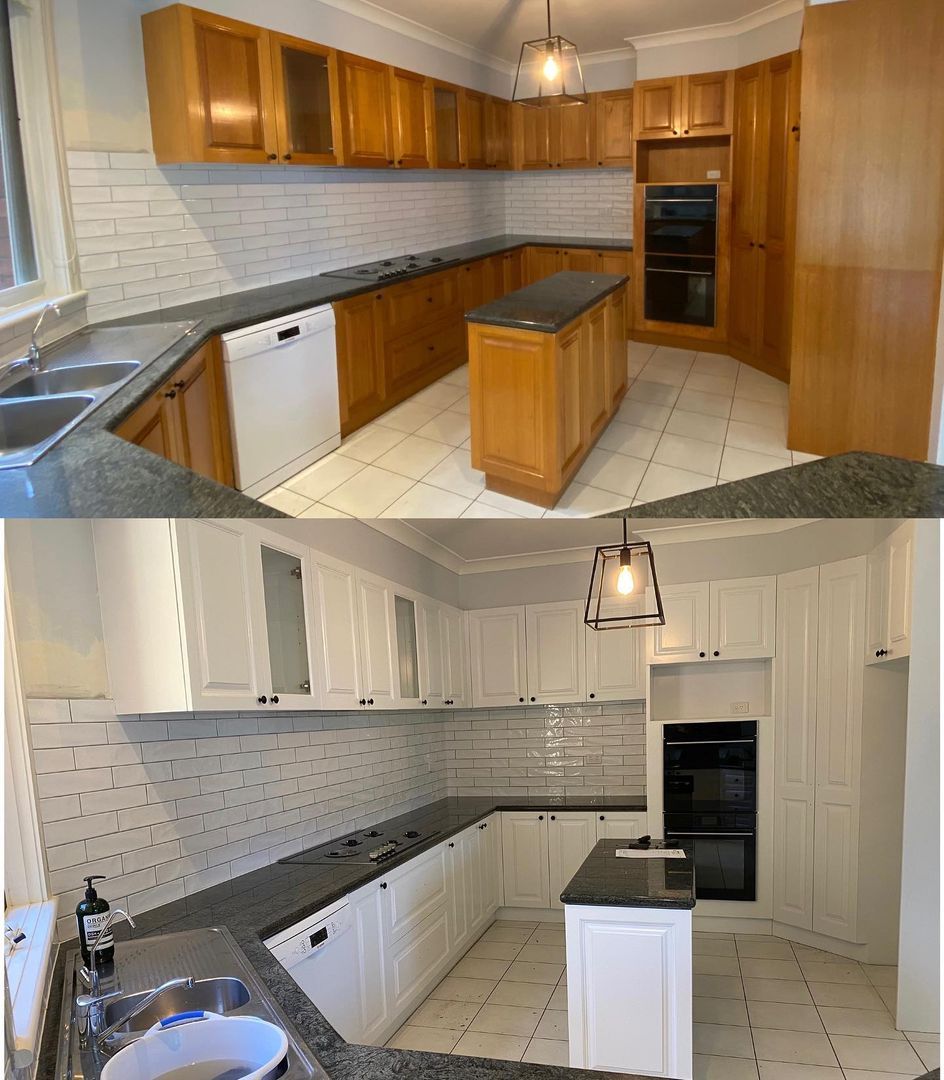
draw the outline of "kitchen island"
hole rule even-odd
[[[616,855],[622,849],[640,850],[640,846],[629,840],[602,839],[597,844],[561,895],[565,910],[570,1066],[690,1079],[692,1075],[692,909],[694,905],[694,865],[689,850],[684,858],[626,858]],[[653,840],[648,850],[655,853],[671,845]]]
[[[618,408],[627,387],[626,350],[628,319],[628,276],[562,271],[465,314],[468,330],[472,466],[484,472],[487,489],[545,507],[554,506]]]

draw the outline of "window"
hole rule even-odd
[[[0,318],[24,313],[24,309],[48,299],[61,299],[73,290],[75,261],[64,188],[63,155],[58,134],[57,95],[50,45],[49,0],[0,0]]]

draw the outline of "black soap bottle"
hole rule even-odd
[[[100,930],[108,917],[109,905],[107,901],[99,897],[94,887],[94,880],[104,880],[105,875],[93,875],[84,878],[87,884],[84,900],[77,905],[76,914],[81,952],[86,965],[90,962],[90,950],[98,941]],[[96,950],[96,963],[110,962],[114,955],[114,943],[110,927],[101,944]]]

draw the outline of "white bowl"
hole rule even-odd
[[[101,1080],[237,1080],[263,1080],[284,1060],[289,1042],[284,1031],[270,1022],[252,1016],[228,1017],[213,1013],[183,1014],[178,1022],[172,1017],[156,1025],[137,1041],[125,1047],[107,1062],[101,1074]]]

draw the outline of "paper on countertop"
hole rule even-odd
[[[685,859],[687,856],[683,849],[616,849],[615,856],[622,858],[631,858],[650,859],[654,858],[665,859]]]

